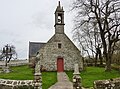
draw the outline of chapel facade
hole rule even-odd
[[[39,66],[43,66],[41,67],[47,70],[45,71],[54,71],[63,72],[65,70],[73,70],[74,68],[74,64],[78,64],[80,69],[83,69],[83,64],[82,57],[80,53],[80,51],[68,37],[65,33],[64,30],[64,13],[63,6],[62,8],[59,1],[59,4],[56,9],[55,12],[55,26],[54,24],[55,30],[55,34],[50,38],[48,42],[41,47],[38,52],[39,54],[38,58],[39,60]]]

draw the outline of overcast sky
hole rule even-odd
[[[56,8],[58,4],[58,0],[0,0],[0,50],[4,45],[9,44],[14,45],[18,54],[18,58],[27,58],[28,56],[28,48],[29,41],[34,42],[47,42],[53,35],[55,31],[54,28],[54,18],[55,20],[54,13]],[[61,5],[64,7],[65,15],[65,32],[72,41],[72,34],[73,24],[72,26],[73,20],[72,22],[73,18],[72,14],[70,11],[71,1],[73,0],[59,0],[61,1]]]

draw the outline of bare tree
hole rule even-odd
[[[85,30],[85,31],[89,30],[88,33],[92,32],[96,32],[98,33],[94,33],[95,37],[98,35],[100,36],[98,37],[101,41],[100,43],[102,44],[103,52],[104,57],[106,61],[106,71],[110,71],[111,69],[111,64],[112,56],[114,51],[114,47],[116,43],[116,42],[120,40],[120,0],[76,0],[73,4],[73,10],[77,11],[77,15],[75,21],[76,22],[75,26],[75,30],[82,32],[81,31],[81,30]],[[86,30],[86,29],[87,25],[89,29]],[[80,39],[79,37],[78,39]]]
[[[100,59],[100,64],[103,64],[102,59],[103,59],[102,56],[101,47],[102,49],[101,45],[101,41],[99,33],[100,33],[96,26],[96,23],[92,23],[94,26],[94,28],[90,25],[88,23],[82,24],[84,25],[79,26],[78,22],[76,25],[75,23],[75,28],[73,32],[74,32],[73,39],[78,42],[80,46],[83,51],[81,52],[84,52],[82,55],[85,53],[89,58],[90,60],[91,58],[93,63],[94,61],[96,66],[98,58]],[[76,20],[75,21],[76,23]]]
[[[95,67],[97,64],[98,57],[100,60],[100,65],[103,65],[103,59],[101,49],[101,47],[99,43],[96,48],[96,52],[95,61]]]
[[[9,63],[11,59],[17,59],[17,54],[15,50],[15,47],[12,45],[7,45],[9,44],[5,45],[1,51],[0,60],[5,60],[5,65],[6,67],[8,62]]]

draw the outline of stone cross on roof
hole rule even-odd
[[[58,5],[56,11],[63,11],[63,6],[62,8],[59,0]]]
[[[58,1],[59,5],[58,6],[60,7],[60,0],[59,3]]]

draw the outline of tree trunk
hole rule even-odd
[[[95,62],[95,66],[97,66],[97,60],[98,54],[96,52]]]
[[[101,56],[100,61],[100,65],[103,65],[103,58]]]
[[[105,71],[111,71],[111,57],[113,56],[109,54],[111,53],[107,54],[106,59],[106,66]]]
[[[7,67],[7,58],[6,56],[5,66]]]
[[[109,59],[107,62],[106,60],[106,66],[105,71],[111,71],[111,63]]]
[[[103,65],[103,59],[101,53],[99,54],[100,64],[101,65]]]

